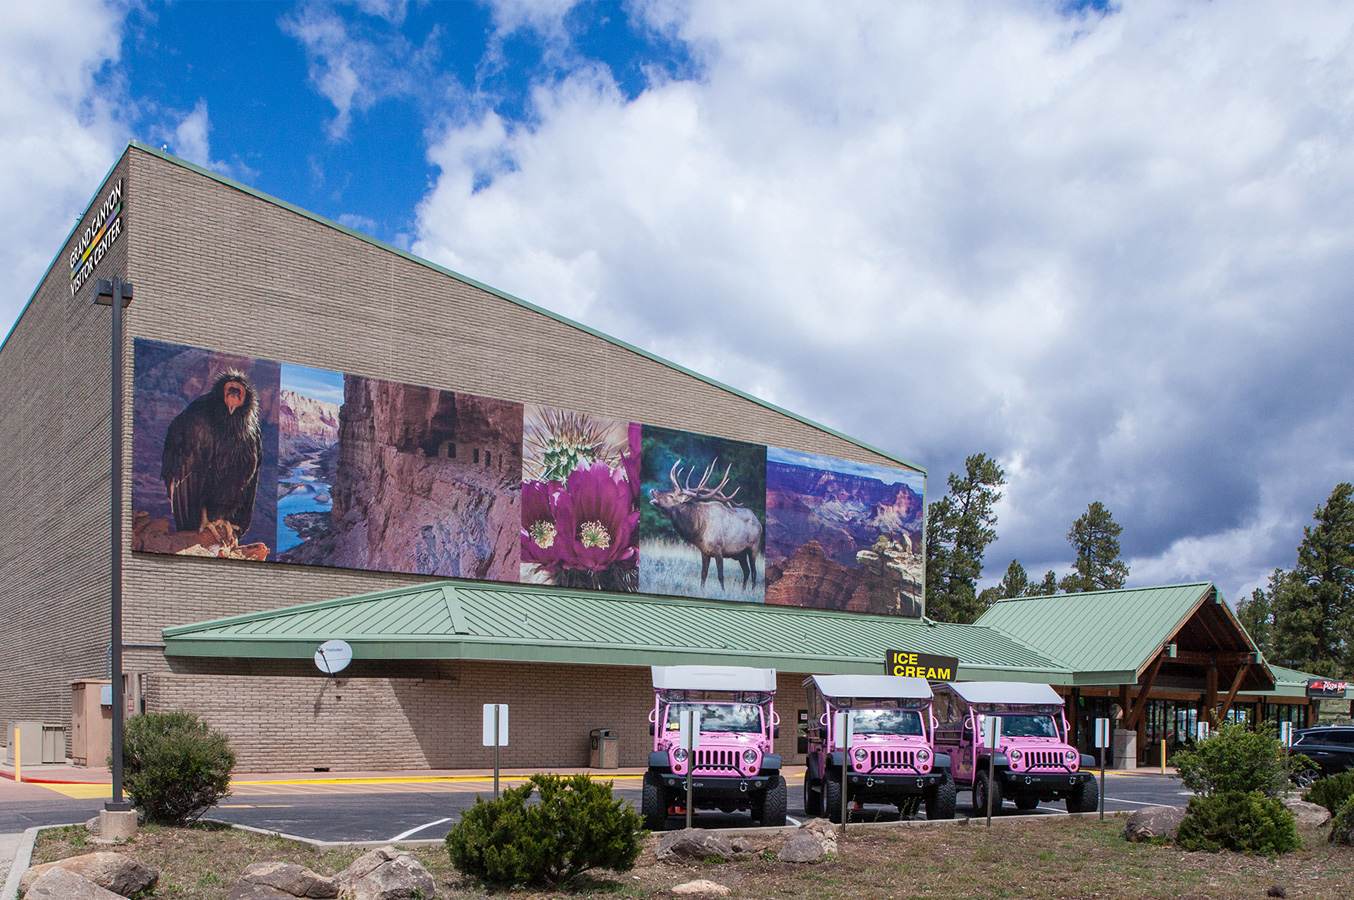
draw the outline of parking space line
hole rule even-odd
[[[451,821],[451,817],[443,817],[408,830],[390,838],[390,842],[394,842],[406,839],[412,835],[431,827]]]
[[[1118,798],[1106,797],[1106,803],[1111,801],[1116,802],[1147,806],[1161,806],[1165,804],[1158,802],[1150,802],[1131,800]]]
[[[801,821],[793,817],[787,816],[786,819],[787,822],[797,827],[802,825]]]

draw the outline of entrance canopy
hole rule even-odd
[[[466,659],[634,666],[709,664],[761,667],[801,673],[883,674],[886,651],[900,649],[959,658],[959,677],[1072,684],[1072,671],[1029,645],[991,628],[867,614],[635,595],[602,595],[550,587],[443,581],[170,628],[163,631],[167,656],[310,659],[321,642],[341,638],[353,646],[354,660]]]

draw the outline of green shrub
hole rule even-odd
[[[1350,797],[1343,805],[1335,815],[1332,824],[1332,829],[1329,838],[1330,842],[1348,845],[1354,845],[1354,797]]]
[[[1243,792],[1227,791],[1192,798],[1178,832],[1176,842],[1182,849],[1215,852],[1225,849],[1241,852],[1273,855],[1293,851],[1301,846],[1293,815],[1279,800],[1257,791]]]
[[[182,824],[195,819],[229,793],[229,777],[236,760],[226,737],[189,712],[138,714],[127,721],[124,734],[124,780],[127,793],[133,804],[143,812],[148,821],[166,824]]]
[[[1354,796],[1354,769],[1340,774],[1320,779],[1314,783],[1304,796],[1305,800],[1326,807],[1333,815],[1340,811],[1347,801]]]
[[[1205,796],[1225,792],[1246,792],[1257,791],[1268,797],[1280,797],[1288,788],[1292,764],[1285,749],[1277,738],[1265,732],[1250,732],[1241,724],[1227,723],[1207,739],[1197,743],[1194,748],[1176,753],[1175,760],[1182,782],[1194,792]]]
[[[532,884],[554,886],[564,884],[594,867],[624,872],[632,868],[640,850],[641,819],[626,800],[614,798],[611,783],[594,781],[584,774],[567,777],[537,774],[525,785],[505,790],[497,801],[477,801],[474,807],[466,811],[445,840],[453,864],[459,871],[498,885]],[[540,795],[538,803],[528,803],[534,791]]]

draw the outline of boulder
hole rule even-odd
[[[70,870],[57,867],[45,870],[25,891],[25,900],[122,900],[122,896],[107,890],[90,880]]]
[[[659,840],[655,857],[660,861],[715,858],[721,860],[726,860],[734,856],[735,852],[728,839],[708,830],[694,828],[664,833]]]
[[[838,851],[839,826],[835,826],[826,819],[815,818],[807,820],[801,827],[802,830],[814,836],[822,843],[824,852],[834,854]]]
[[[297,864],[278,862],[263,862],[250,864],[240,876],[237,885],[256,885],[272,889],[290,897],[301,898],[337,898],[339,887],[337,879],[321,875]]]
[[[810,832],[800,829],[793,833],[785,843],[777,856],[781,861],[795,863],[808,863],[815,862],[823,858],[825,854],[823,845],[817,836]]]
[[[671,888],[672,893],[682,895],[722,896],[730,894],[730,889],[724,885],[705,879],[700,879],[682,883]]]
[[[237,881],[227,895],[226,900],[295,900],[295,896],[267,885],[253,883],[241,881]]]
[[[1293,797],[1287,797],[1282,800],[1284,805],[1294,816],[1298,825],[1306,827],[1321,827],[1331,820],[1331,813],[1326,807]]]
[[[335,877],[339,888],[337,897],[347,900],[412,900],[436,896],[436,881],[428,871],[412,854],[389,847],[382,847],[368,852],[359,857],[346,869]]]
[[[1159,838],[1173,840],[1185,815],[1185,808],[1165,806],[1153,806],[1134,811],[1129,817],[1124,828],[1124,838],[1131,842],[1144,842]]]
[[[108,891],[125,896],[130,896],[153,887],[158,879],[158,872],[140,863],[128,855],[109,851],[98,851],[32,867],[23,876],[20,883],[21,890],[27,891],[48,871],[58,868],[72,872]]]

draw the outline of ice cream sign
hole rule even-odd
[[[77,237],[69,255],[71,293],[72,297],[85,285],[109,250],[120,236],[122,228],[121,214],[123,209],[123,181],[119,178],[94,212],[93,217]]]
[[[922,678],[932,681],[955,681],[959,662],[955,657],[940,656],[905,650],[886,650],[885,674],[894,676]]]

